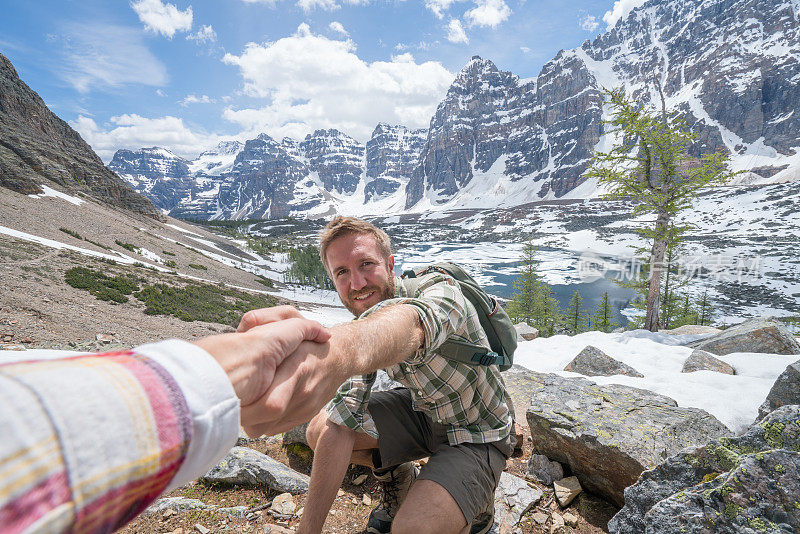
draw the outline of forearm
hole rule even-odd
[[[330,509],[344,478],[350,460],[356,432],[328,421],[327,425],[320,435],[315,451],[308,498],[297,534],[315,534],[321,532]]]
[[[358,374],[366,374],[387,367],[410,357],[423,345],[425,335],[421,324],[419,315],[411,305],[397,304],[382,309],[363,319],[343,324],[333,328],[331,341],[332,351],[340,365],[338,369],[341,373],[343,379]]]

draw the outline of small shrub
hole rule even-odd
[[[65,272],[65,280],[69,285],[78,289],[82,289],[86,290],[100,300],[120,303],[124,303],[129,300],[127,296],[140,289],[137,280],[133,278],[124,276],[113,277],[92,269],[83,267],[74,267]]]
[[[260,275],[256,278],[257,282],[258,282],[265,286],[271,288],[275,288],[273,280],[270,279],[263,276],[264,275]]]
[[[108,246],[103,245],[95,241],[88,239],[89,238],[84,238],[84,240],[98,247],[106,250],[110,250]]]
[[[77,239],[82,240],[83,240],[83,238],[80,234],[75,231],[68,229],[64,227],[60,227],[59,230]]]
[[[176,266],[177,265],[175,260],[167,260],[164,262],[165,266],[172,268],[175,268]]]
[[[175,257],[177,255],[174,253],[170,252],[163,250],[165,251],[162,251],[163,254],[169,256]]]
[[[138,249],[135,245],[128,243],[123,242],[119,240],[115,240],[115,243],[119,246],[130,251],[131,252],[136,253]]]
[[[145,305],[145,313],[149,315],[170,315],[187,322],[198,320],[229,325],[237,323],[243,313],[251,309],[274,306],[276,301],[273,297],[249,294],[241,291],[213,285],[193,283],[182,287],[171,286],[163,283],[156,283],[144,287],[133,295]]]
[[[201,270],[206,271],[207,269],[207,267],[203,265],[190,263],[188,266],[197,270]]]

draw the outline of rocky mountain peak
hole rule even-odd
[[[351,194],[355,192],[361,177],[364,154],[364,145],[347,135],[335,129],[322,129],[306,136],[305,140],[300,143],[300,149],[307,159],[312,172],[317,172],[325,190],[346,194]]]
[[[83,192],[101,201],[161,219],[161,213],[144,197],[133,191],[128,184],[103,165],[101,160],[75,130],[49,110],[41,98],[22,81],[8,58],[0,53],[0,185],[24,194],[38,193],[42,191],[40,184],[49,181],[70,192]]]

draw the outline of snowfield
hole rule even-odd
[[[553,373],[567,377],[582,377],[598,384],[619,384],[648,390],[673,398],[679,406],[700,408],[710,413],[737,434],[747,429],[757,417],[758,408],[765,399],[775,381],[788,365],[800,359],[799,355],[788,355],[753,353],[736,353],[716,357],[735,368],[737,375],[727,375],[711,371],[681,372],[682,366],[694,349],[679,344],[704,338],[708,335],[673,335],[642,330],[635,330],[616,334],[608,334],[595,331],[572,336],[561,335],[521,342],[515,354],[515,363],[536,372]],[[639,378],[622,375],[586,377],[562,370],[587,345],[595,346],[611,357],[633,367],[645,377]]]

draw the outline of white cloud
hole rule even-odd
[[[333,21],[328,26],[330,30],[334,32],[342,35],[346,37],[350,35],[341,23],[337,21]]]
[[[584,18],[580,20],[580,27],[587,32],[592,33],[597,30],[599,26],[599,22],[597,20],[595,16],[589,15],[587,14]]]
[[[440,19],[444,17],[444,15],[449,9],[451,5],[460,0],[425,0],[425,7],[434,13]]]
[[[60,76],[81,93],[86,93],[94,89],[103,89],[116,88],[128,84],[142,84],[152,86],[163,86],[168,82],[168,76],[166,68],[150,51],[145,45],[140,30],[121,26],[94,24],[70,24],[64,26],[63,41],[61,50],[64,57],[58,72]]]
[[[336,0],[297,0],[297,6],[301,8],[304,12],[308,12],[316,9],[320,9],[326,11],[331,11],[341,8],[336,2]]]
[[[616,0],[611,10],[607,11],[603,16],[603,21],[607,23],[607,28],[611,28],[621,19],[625,17],[635,8],[644,4],[648,0]]]
[[[461,43],[468,44],[469,40],[459,19],[451,19],[448,25],[448,32],[447,37],[448,41],[455,43]]]
[[[528,47],[524,46],[520,46],[520,49],[522,52],[527,54],[527,53],[531,52],[531,49]]]
[[[218,144],[222,137],[217,135],[193,131],[184,124],[181,118],[170,116],[152,119],[133,114],[127,114],[111,118],[105,129],[98,126],[92,118],[81,115],[75,120],[69,123],[92,147],[105,162],[109,161],[117,149],[124,148],[134,150],[144,147],[158,146],[166,148],[184,157],[194,157],[202,151]]]
[[[203,95],[199,96],[192,94],[188,95],[182,100],[178,103],[182,106],[185,107],[191,104],[198,104],[196,103],[205,104],[209,104],[216,103],[216,100],[211,98],[207,95]]]
[[[195,41],[199,44],[216,42],[217,38],[217,34],[211,25],[203,25],[194,33],[187,35],[186,39]]]
[[[365,62],[356,53],[356,45],[350,40],[336,40],[313,34],[307,24],[301,24],[294,35],[263,44],[249,43],[240,55],[227,54],[222,61],[238,67],[244,82],[244,93],[250,96],[269,99],[269,104],[257,109],[228,109],[223,113],[225,118],[242,126],[250,134],[265,132],[275,137],[287,135],[298,138],[317,128],[336,128],[361,140],[366,140],[378,122],[401,123],[413,127],[426,127],[437,105],[455,76],[437,62],[417,63],[410,54],[401,54],[388,61]]]
[[[161,89],[157,89],[156,92],[156,94],[160,97],[165,97],[168,95]]]
[[[469,22],[470,27],[481,26],[486,26],[494,28],[509,18],[511,10],[503,0],[475,0],[476,7],[466,12],[464,16]]]
[[[146,29],[155,33],[159,33],[171,39],[176,32],[182,31],[187,32],[191,30],[192,24],[193,14],[191,5],[181,12],[174,4],[169,3],[165,4],[160,0],[135,0],[131,5]]]

